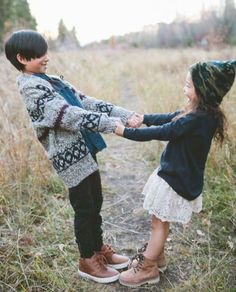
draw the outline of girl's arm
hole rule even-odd
[[[172,119],[177,116],[180,112],[181,111],[175,111],[177,112],[162,114],[148,114],[144,115],[144,118],[143,123],[147,125],[147,126],[156,125],[162,125],[171,122]]]
[[[175,139],[193,130],[197,124],[197,118],[193,114],[189,114],[183,117],[182,117],[175,121],[170,122],[160,126],[153,126],[149,128],[132,129],[123,127],[122,125],[117,125],[115,132],[116,134],[124,137],[131,140],[138,141],[143,141],[158,140],[167,141]]]

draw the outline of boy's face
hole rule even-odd
[[[23,64],[24,65],[24,69],[23,72],[26,73],[30,74],[39,73],[46,73],[47,69],[47,64],[49,60],[48,54],[46,52],[46,54],[38,58],[27,60],[23,57],[18,54],[17,57],[19,62]]]

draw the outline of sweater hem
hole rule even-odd
[[[66,187],[71,188],[76,186],[83,180],[94,172],[98,170],[99,169],[97,164],[93,158],[91,154],[89,154],[77,163],[76,163],[66,170],[57,174],[62,180],[66,186]]]
[[[195,200],[201,193],[199,193],[199,195],[195,196],[194,197],[189,194],[185,194],[176,189],[174,185],[172,184],[171,183],[167,178],[167,176],[158,172],[157,175],[159,176],[167,182],[170,186],[177,194],[178,195],[189,201],[191,201]]]

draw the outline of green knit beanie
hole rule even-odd
[[[217,106],[220,104],[223,98],[233,85],[236,71],[236,60],[231,61],[216,61],[198,62],[194,64],[190,67],[190,71],[192,79],[196,92],[200,99],[202,99],[203,103],[208,105]]]

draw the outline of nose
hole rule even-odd
[[[47,52],[45,55],[45,61],[48,62],[49,61],[49,57]]]

